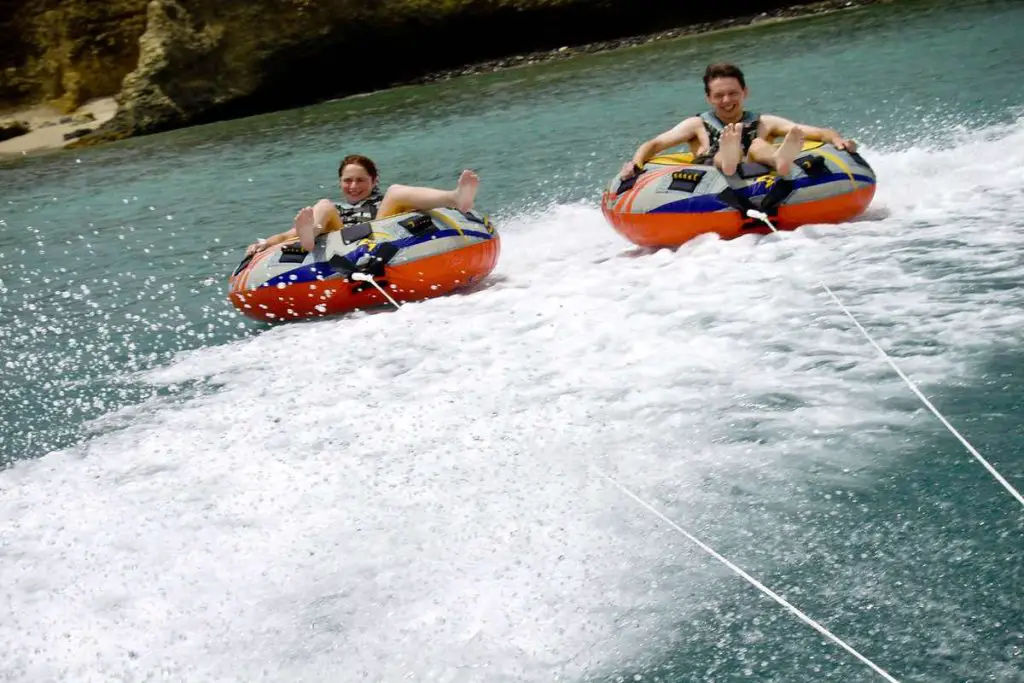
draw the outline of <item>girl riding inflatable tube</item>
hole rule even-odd
[[[424,211],[403,213],[382,219],[352,225],[318,236],[312,251],[307,251],[295,240],[248,254],[230,277],[229,299],[241,313],[256,320],[276,322],[337,314],[388,303],[386,297],[365,278],[369,276],[396,301],[412,301],[441,296],[479,281],[494,271],[500,252],[500,237],[488,218],[469,211],[464,213],[455,209],[440,208]]]
[[[647,162],[641,173],[624,181],[619,176],[611,180],[602,195],[602,212],[610,224],[629,241],[643,247],[676,247],[704,233],[716,233],[724,239],[733,239],[749,233],[763,234],[771,231],[764,223],[748,218],[747,211],[752,209],[767,214],[776,228],[791,230],[805,224],[846,222],[863,213],[874,197],[876,182],[875,172],[859,154],[817,141],[807,141],[794,162],[793,170],[784,178],[768,167],[757,163],[742,163],[733,176],[726,176],[713,165],[696,163],[690,153],[657,156]]]

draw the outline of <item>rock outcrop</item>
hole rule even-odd
[[[0,142],[27,134],[31,130],[27,123],[19,121],[0,125]]]
[[[68,113],[89,99],[113,95],[119,92],[123,77],[137,66],[138,40],[144,29],[146,0],[0,0],[0,110],[44,102],[55,104]]]

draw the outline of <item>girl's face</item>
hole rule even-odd
[[[353,163],[345,166],[339,180],[340,187],[347,201],[353,204],[359,202],[370,195],[375,184],[375,179],[368,173],[364,167],[358,164]]]

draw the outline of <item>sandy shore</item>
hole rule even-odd
[[[113,97],[92,100],[70,114],[63,113],[51,106],[39,105],[13,111],[0,115],[0,127],[19,122],[26,124],[31,132],[0,142],[0,157],[21,156],[34,152],[63,148],[69,141],[63,136],[85,129],[92,130],[113,117],[117,109],[117,105]]]

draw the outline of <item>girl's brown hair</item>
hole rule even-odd
[[[373,180],[376,181],[378,177],[378,173],[376,165],[372,160],[365,156],[357,154],[352,154],[347,156],[339,163],[338,174],[340,178],[346,166],[352,164],[359,165],[364,168]]]

